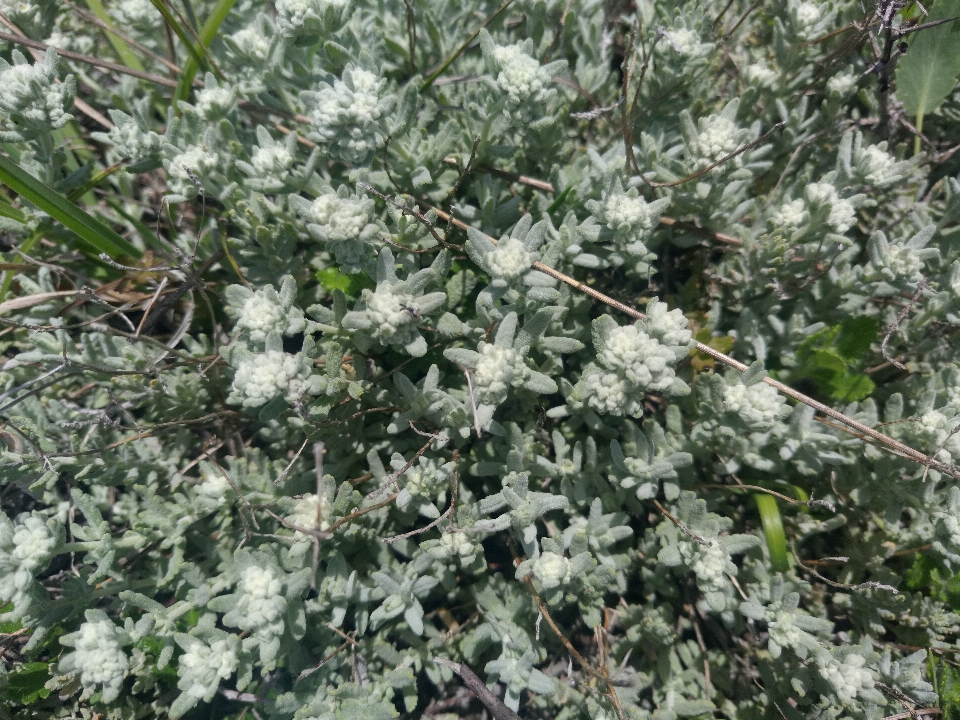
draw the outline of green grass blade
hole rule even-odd
[[[139,257],[143,253],[113,230],[75,205],[51,188],[30,175],[7,157],[0,155],[0,182],[32,203],[81,237],[99,251],[114,257],[124,256]]]
[[[237,0],[218,0],[217,4],[204,23],[200,31],[200,39],[204,50],[212,42],[220,27]],[[180,82],[174,94],[174,102],[187,99],[193,84],[199,66],[192,55],[187,60],[180,78]]]
[[[206,58],[201,56],[201,52],[205,53],[205,49],[201,47],[199,50],[189,35],[176,18],[164,4],[163,0],[151,0],[151,2],[161,14],[167,24],[179,38],[181,42],[187,50],[189,54],[188,62],[194,62],[204,69],[208,69],[208,63]]]
[[[139,58],[127,44],[123,39],[109,32],[105,32],[108,41],[122,62],[129,67],[143,72],[145,69]],[[104,24],[112,28],[114,27],[111,19],[101,1],[102,0],[85,0],[86,4],[93,15]]]
[[[789,570],[790,566],[785,535],[779,508],[775,497],[764,493],[755,493],[754,497],[760,516],[767,545],[770,555],[772,568],[779,572],[785,572]]]

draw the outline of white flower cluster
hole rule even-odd
[[[122,647],[127,640],[126,633],[114,624],[102,611],[88,610],[86,614],[87,621],[81,625],[78,631],[60,638],[60,644],[75,648],[59,662],[59,670],[63,673],[79,672],[85,695],[89,697],[94,692],[97,685],[103,685],[103,702],[110,702],[119,695],[125,677],[129,669],[129,661]]]
[[[194,487],[202,502],[220,507],[227,503],[227,496],[232,490],[231,486],[226,477],[220,472],[208,467],[203,467],[201,471],[201,481]]]
[[[773,428],[777,422],[790,414],[790,409],[786,404],[786,399],[772,387],[762,382],[746,385],[740,381],[723,386],[723,397],[724,409],[739,416],[746,426],[753,431],[764,431]]]
[[[362,295],[366,308],[366,315],[371,325],[369,332],[373,338],[377,339],[384,345],[406,346],[418,337],[417,325],[421,316],[415,298],[412,294],[394,290],[391,285],[381,283],[374,291],[364,289]]]
[[[109,5],[109,12],[117,21],[122,28],[132,26],[138,29],[148,29],[159,26],[163,21],[163,17],[152,3],[148,0],[120,0]]]
[[[269,38],[255,25],[249,25],[228,37],[236,47],[243,51],[245,58],[250,61],[263,63],[267,60],[270,53],[271,45]],[[279,10],[280,3],[276,3]]]
[[[374,208],[373,200],[366,197],[348,197],[341,194],[325,193],[317,197],[311,205],[308,216],[312,223],[309,228],[317,238],[331,242],[338,242],[357,239],[369,234],[368,227]]]
[[[207,79],[206,86],[197,93],[194,106],[197,112],[207,121],[216,121],[226,116],[235,105],[237,98],[237,90],[232,87],[221,87],[216,84],[214,77],[210,74]]]
[[[5,115],[14,132],[44,133],[61,128],[74,117],[67,111],[73,100],[75,85],[72,75],[62,84],[57,84],[57,54],[53,49],[49,49],[43,61],[30,65],[21,53],[15,49],[12,53],[14,64],[10,64],[0,58],[0,114]]]
[[[821,13],[820,9],[815,2],[805,1],[798,4],[795,9],[794,16],[796,21],[800,26],[805,27],[813,25],[820,20]]]
[[[569,559],[554,552],[547,551],[542,553],[532,564],[533,573],[540,582],[544,589],[550,589],[571,582],[571,563]]]
[[[476,550],[476,545],[470,541],[465,533],[453,532],[442,533],[439,541],[434,541],[424,548],[431,556],[440,559],[446,559],[455,557],[464,558],[473,555]]]
[[[311,136],[325,145],[325,149],[335,158],[351,162],[363,163],[375,152],[382,142],[381,121],[389,106],[390,97],[384,96],[386,81],[368,70],[348,67],[344,72],[342,80],[336,80],[332,86],[326,85],[314,93],[304,93],[304,98],[313,105],[312,118],[315,130]]]
[[[689,349],[695,344],[692,338],[692,333],[688,326],[688,321],[681,310],[677,308],[669,310],[667,304],[655,298],[648,303],[646,310],[646,319],[643,324],[644,331],[671,351],[674,355],[674,362],[677,362],[686,355]]]
[[[285,520],[303,529],[325,531],[331,526],[327,518],[328,513],[324,502],[321,497],[315,494],[306,494],[296,502],[293,512]],[[295,538],[299,540],[306,540],[312,537],[299,530],[295,530]]]
[[[856,223],[855,207],[850,201],[840,198],[836,189],[831,183],[818,182],[809,184],[804,188],[804,193],[808,206],[812,213],[819,215],[825,215],[825,222],[834,232],[842,234]]]
[[[46,568],[59,542],[59,538],[51,525],[52,521],[36,513],[20,515],[15,523],[11,522],[4,513],[0,512],[0,603],[12,602],[15,607],[14,612],[24,609],[25,601],[36,574]]]
[[[653,227],[656,217],[651,211],[650,206],[634,189],[625,193],[612,195],[606,198],[603,209],[607,227],[614,230],[642,236]]]
[[[288,402],[296,402],[308,389],[308,382],[311,372],[311,361],[300,353],[293,355],[276,350],[269,350],[263,353],[256,354],[242,360],[237,368],[228,402],[241,404],[245,407],[260,407],[281,394]]]
[[[845,98],[853,93],[856,88],[858,81],[858,77],[851,73],[840,73],[832,76],[827,82],[826,88],[829,94],[841,98]]]
[[[344,12],[350,5],[349,0],[277,0],[275,5],[277,13],[277,26],[281,33],[289,37],[312,34],[319,31],[322,25],[329,24],[328,32],[338,29],[339,23],[334,21],[342,19]]]
[[[921,415],[917,423],[915,431],[930,451],[939,450],[936,457],[943,462],[951,463],[960,457],[960,432],[953,432],[960,423],[960,416],[956,415],[949,416],[940,410],[931,410]]]
[[[257,176],[263,179],[282,183],[288,176],[293,164],[294,159],[290,152],[283,145],[277,144],[267,147],[257,147],[254,151],[251,158],[251,164]]]
[[[727,584],[726,573],[730,568],[729,556],[716,539],[707,547],[694,542],[685,540],[681,542],[679,550],[684,563],[693,572],[697,579],[697,584],[703,593],[712,593],[721,592],[725,589]]]
[[[303,331],[306,325],[302,312],[297,308],[291,306],[285,307],[283,300],[271,284],[252,293],[246,290],[249,295],[238,310],[229,307],[228,310],[237,315],[236,329],[248,332],[250,339],[256,343],[263,343],[272,332],[282,335],[292,335]]]
[[[498,88],[507,94],[508,101],[513,107],[540,102],[551,77],[540,64],[538,60],[525,52],[522,44],[497,47],[494,52],[494,58],[501,69],[497,79]]]
[[[271,567],[249,566],[242,571],[238,588],[238,602],[236,610],[239,627],[268,635],[277,636],[283,633],[283,615],[286,610],[287,602],[282,593],[283,582],[277,570]]]
[[[744,67],[741,71],[741,75],[746,82],[756,87],[771,88],[775,86],[778,76],[777,72],[760,60]]]
[[[474,372],[474,383],[478,398],[483,404],[498,405],[506,399],[509,389],[523,386],[531,372],[521,355],[513,349],[482,342],[478,348],[480,356]]]
[[[586,367],[580,381],[578,396],[591,407],[604,414],[641,416],[643,412],[643,396],[647,390],[677,392],[677,380],[673,367],[687,352],[692,343],[692,335],[687,326],[687,320],[679,310],[668,311],[667,305],[654,298],[648,305],[646,320],[630,326],[617,327],[610,331],[598,356],[599,365],[591,364]]]
[[[803,199],[796,199],[782,204],[780,209],[772,214],[771,219],[771,223],[774,227],[786,230],[794,230],[799,228],[806,224],[810,219],[810,215]]]
[[[501,239],[496,248],[485,255],[484,260],[494,279],[499,279],[509,281],[525,273],[538,259],[537,254],[527,250],[523,242],[519,239],[511,237]]]
[[[857,178],[868,184],[878,187],[885,187],[897,181],[902,176],[898,169],[898,163],[886,150],[887,144],[885,140],[880,143],[864,147],[858,146],[853,149],[853,162]]]
[[[737,150],[739,144],[740,130],[734,121],[722,114],[715,114],[699,120],[697,137],[690,149],[700,157],[697,163],[698,167],[706,167],[718,161]],[[734,164],[739,164],[739,157],[734,160]]]
[[[115,111],[110,114],[115,124],[103,138],[115,146],[115,151],[120,157],[129,159],[134,162],[157,157],[162,149],[163,143],[162,137],[155,132],[142,129],[135,119],[125,114]]]
[[[253,297],[247,300],[242,309],[237,325],[237,329],[245,329],[249,331],[250,337],[254,342],[263,342],[270,332],[279,330],[281,324],[285,319],[285,314],[281,306],[271,298],[266,297],[264,291],[257,291]]]
[[[671,366],[676,360],[674,353],[643,331],[632,325],[617,328],[611,332],[599,357],[600,362],[605,368],[618,373],[632,385],[657,391],[668,389],[673,382],[675,376]]]
[[[854,653],[847,654],[842,660],[838,660],[834,655],[824,652],[817,659],[820,674],[832,687],[837,696],[844,705],[851,705],[863,690],[873,689],[875,682],[874,672],[865,666],[866,662],[861,655]]]
[[[776,614],[776,620],[768,621],[769,642],[776,645],[777,648],[791,648],[796,647],[802,644],[805,636],[804,631],[795,624],[793,614],[788,612],[781,612]]]
[[[188,647],[179,661],[178,672],[180,679],[178,686],[187,696],[208,702],[216,692],[222,680],[229,678],[236,669],[239,661],[239,643],[224,639],[215,640],[209,645],[198,639],[187,636],[180,636]]]
[[[714,47],[713,43],[706,43],[701,41],[701,37],[699,33],[693,29],[684,27],[669,30],[665,35],[675,51],[688,58],[699,58],[708,56]]]
[[[196,196],[201,190],[191,177],[191,173],[199,178],[209,175],[217,171],[221,160],[217,154],[201,146],[193,145],[164,163],[167,171],[168,183],[168,188],[172,194],[188,198]]]

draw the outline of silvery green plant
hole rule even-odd
[[[6,44],[3,59],[0,262],[0,717],[363,719],[487,714],[569,720],[734,717],[752,720],[873,720],[957,709],[952,655],[960,648],[960,471],[960,184],[954,164],[960,94],[914,115],[908,89],[954,65],[950,23],[899,34],[926,22],[914,4],[792,0],[784,4],[519,0],[512,3],[339,0],[88,4],[117,36],[66,3],[0,1],[0,12],[31,38],[73,53],[33,55]],[[925,8],[934,18],[956,4],[940,0]]]

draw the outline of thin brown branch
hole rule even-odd
[[[572,644],[561,631],[553,619],[544,603],[534,588],[532,581],[528,578],[525,582],[534,599],[543,618],[547,621],[548,625],[570,654],[574,658],[584,671],[593,677],[605,683],[607,687],[607,694],[613,705],[619,720],[626,720],[626,716],[616,691],[616,685],[607,673],[598,670],[592,666]]]
[[[446,667],[453,671],[476,696],[487,709],[495,720],[521,720],[520,717],[487,688],[485,683],[466,664],[456,663],[445,658],[436,657],[432,659],[436,664]]]
[[[707,547],[712,547],[713,543],[702,538],[692,532],[687,525],[675,517],[668,511],[654,498],[653,502],[659,511],[679,529],[683,533],[692,540],[702,546]]]

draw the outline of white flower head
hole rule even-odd
[[[856,220],[855,208],[851,201],[840,198],[836,189],[832,184],[823,182],[815,182],[807,185],[804,189],[804,194],[810,209],[821,216],[825,215],[824,221],[835,233],[843,233],[855,224]]]
[[[232,489],[229,482],[224,474],[210,467],[202,466],[201,473],[201,481],[195,487],[196,492],[204,501],[215,504],[218,507],[226,504],[228,494]]]
[[[13,523],[0,511],[0,603],[13,602],[16,613],[23,610],[28,603],[30,590],[34,583],[34,577],[47,566],[61,540],[57,522],[35,512],[22,514]]]
[[[682,541],[680,545],[680,552],[686,566],[690,568],[696,577],[698,586],[704,593],[713,592],[722,592],[727,586],[726,574],[732,566],[728,555],[718,542],[714,541],[708,547],[691,541]]]
[[[277,22],[278,28],[283,34],[293,37],[301,35],[312,35],[335,32],[346,18],[345,11],[349,9],[350,4],[349,0],[277,0],[275,4],[277,15]]]
[[[258,176],[264,178],[276,179],[282,181],[288,176],[294,160],[291,154],[283,145],[278,144],[267,147],[258,147],[254,150],[251,160],[251,164]]]
[[[847,654],[842,660],[838,660],[835,656],[824,653],[817,659],[820,676],[831,685],[839,700],[845,705],[853,705],[858,695],[864,690],[873,689],[876,681],[873,671],[865,666],[866,662],[861,655],[854,653]]]
[[[186,651],[180,658],[178,668],[179,679],[178,687],[187,695],[198,700],[209,701],[219,688],[221,681],[230,677],[237,668],[239,661],[239,639],[234,636],[230,636],[212,641],[209,645],[196,638],[188,636],[178,636],[178,642],[187,645]]]
[[[745,81],[751,85],[758,87],[769,88],[775,87],[778,76],[777,72],[761,61],[759,61],[746,66],[742,69],[741,74]]]
[[[374,292],[366,288],[363,292],[363,298],[366,304],[366,313],[372,325],[372,335],[387,345],[407,345],[417,334],[416,326],[419,321],[419,312],[413,295],[405,292],[393,290],[392,286],[380,283]]]
[[[233,108],[237,99],[237,92],[235,88],[218,86],[213,75],[208,73],[205,87],[197,93],[195,107],[198,113],[205,119],[209,121],[219,120],[227,115]]]
[[[655,219],[648,203],[633,189],[631,193],[613,194],[606,198],[603,208],[604,216],[608,228],[635,234],[643,235],[653,227]]]
[[[236,371],[228,402],[241,404],[245,407],[258,407],[281,395],[289,402],[294,403],[302,397],[307,388],[307,382],[310,376],[310,360],[299,354],[293,355],[277,350],[267,350],[266,352],[253,355],[241,361]]]
[[[325,84],[318,91],[304,93],[303,97],[312,108],[312,119],[315,131],[310,136],[322,143],[330,154],[339,159],[361,163],[367,161],[382,143],[381,123],[385,115],[393,105],[393,97],[385,93],[387,81],[369,70],[348,65],[343,74],[343,79],[334,81],[333,85]]]
[[[799,228],[809,221],[809,213],[803,199],[796,199],[781,205],[780,209],[772,214],[770,221],[774,227],[786,230],[793,230]]]
[[[772,387],[762,382],[749,385],[740,382],[723,387],[724,410],[738,415],[751,430],[758,431],[768,430],[790,413],[790,409],[786,404],[786,399]]]
[[[57,85],[57,53],[50,48],[43,60],[30,65],[19,51],[14,50],[12,54],[14,65],[0,59],[0,87],[4,88],[0,96],[0,114],[7,116],[6,121],[14,132],[24,131],[31,134],[62,128],[73,117],[67,110],[72,103],[75,90],[74,76],[68,76],[65,82]]]
[[[251,60],[265,62],[268,58],[271,47],[270,39],[255,25],[248,25],[230,36],[230,38],[235,46],[242,49],[246,57]]]
[[[666,35],[675,52],[679,52],[682,56],[690,58],[697,58],[704,57],[710,54],[714,47],[713,43],[706,43],[701,41],[701,36],[696,30],[685,27],[678,28],[669,30]]]
[[[509,281],[522,275],[537,261],[537,254],[529,251],[521,240],[513,237],[503,237],[495,248],[485,254],[484,260],[494,279]]]
[[[852,94],[856,88],[858,81],[857,76],[851,73],[839,73],[831,77],[826,84],[826,88],[829,94],[836,97],[844,98]]]
[[[310,229],[317,238],[330,242],[339,242],[348,240],[365,239],[373,228],[369,225],[375,205],[373,200],[367,197],[350,197],[342,191],[335,194],[329,192],[319,195],[310,207],[308,217],[311,222]]]
[[[90,610],[85,612],[87,621],[81,625],[78,631],[59,638],[61,645],[75,648],[59,662],[59,670],[64,673],[74,672],[79,673],[85,697],[92,695],[98,685],[103,687],[103,701],[109,703],[118,697],[122,689],[123,682],[129,670],[129,661],[123,649],[128,639],[125,632],[115,625],[102,611]]]
[[[853,159],[858,177],[862,178],[864,182],[880,187],[887,185],[896,180],[899,175],[896,171],[897,162],[886,150],[886,141],[879,144],[854,148]]]
[[[614,329],[607,338],[602,352],[598,358],[605,368],[620,372],[625,379],[638,388],[648,388],[652,390],[666,390],[672,385],[675,378],[672,365],[675,361],[674,354],[658,341],[632,325]]]
[[[530,370],[519,353],[511,348],[481,342],[479,349],[480,357],[474,371],[474,384],[478,399],[484,404],[498,405],[505,400],[511,387],[521,387],[529,376]]]
[[[255,295],[246,301],[242,308],[237,327],[248,330],[251,338],[256,342],[263,342],[269,333],[281,330],[281,324],[285,319],[285,314],[281,306],[271,298],[267,297],[262,291],[258,291]]]
[[[497,79],[497,84],[501,90],[507,94],[509,102],[514,105],[520,105],[537,99],[551,79],[548,73],[544,71],[538,60],[525,52],[522,43],[513,45],[497,47],[494,52],[495,60],[501,69]]]
[[[605,372],[595,366],[588,366],[582,378],[584,389],[583,395],[589,406],[604,414],[619,416],[624,414],[635,415],[642,412],[642,394],[638,400],[629,394],[630,389],[627,383],[619,374],[611,372]]]
[[[548,551],[543,553],[533,564],[533,572],[544,588],[549,589],[568,583],[571,579],[571,564],[569,559],[556,553]]]
[[[241,572],[237,590],[238,598],[237,615],[239,627],[275,636],[283,633],[283,615],[286,610],[287,602],[282,593],[283,579],[275,568],[252,565],[244,568]]]
[[[705,166],[715,163],[735,151],[739,145],[739,128],[733,120],[722,114],[715,114],[699,120],[699,131],[692,149],[701,157],[701,164]]]
[[[199,193],[199,189],[190,174],[202,178],[215,172],[219,168],[220,159],[217,154],[201,146],[193,145],[164,163],[167,169],[168,187],[171,193],[185,197],[192,197]]]
[[[119,0],[119,2],[111,3],[109,7],[110,14],[122,25],[133,26],[139,29],[152,29],[162,24],[163,17],[154,5],[148,0]]]
[[[291,523],[303,529],[325,531],[330,527],[330,523],[325,517],[325,505],[321,497],[315,494],[306,494],[295,503],[293,513],[284,519]],[[311,537],[300,530],[296,530],[294,535],[297,540],[307,540]]]

